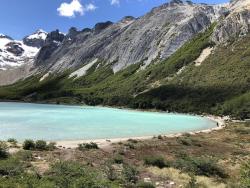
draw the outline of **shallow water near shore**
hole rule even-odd
[[[197,131],[217,127],[216,122],[203,117],[180,114],[136,111],[102,107],[74,106],[38,104],[0,102],[0,140],[5,140],[9,138],[15,138],[19,141],[23,141],[25,139],[43,139],[49,141],[72,140],[110,139],[115,138],[123,138],[149,136],[163,134],[170,134]]]

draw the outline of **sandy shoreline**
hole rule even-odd
[[[56,141],[58,147],[63,148],[75,148],[79,145],[78,144],[84,143],[88,143],[93,142],[97,143],[100,148],[104,148],[109,146],[113,143],[123,142],[129,140],[129,139],[144,140],[151,139],[155,136],[151,135],[153,136],[132,137],[126,138],[101,139],[85,140],[79,140],[61,141]],[[208,116],[204,116],[202,117],[207,118],[213,121],[217,122],[217,127],[212,128],[198,131],[186,132],[187,133],[192,134],[204,133],[208,133],[213,131],[223,129],[225,126],[225,121],[229,119],[226,117],[221,117],[209,115]],[[174,134],[168,134],[166,135],[162,134],[162,136],[169,137],[178,137],[184,134],[186,133],[184,133],[178,133]]]

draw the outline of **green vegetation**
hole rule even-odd
[[[50,142],[48,145],[46,141],[41,140],[37,140],[36,142],[32,140],[28,139],[27,141],[26,139],[23,143],[23,149],[26,150],[36,150],[41,151],[48,150],[52,150],[56,149],[56,143],[54,142]]]
[[[6,154],[3,158],[0,158],[0,188],[13,188],[17,187],[24,188],[79,188],[83,187],[94,188],[152,188],[158,186],[165,186],[172,182],[178,187],[182,186],[186,188],[201,187],[217,188],[218,187],[236,187],[249,188],[249,175],[250,169],[249,165],[250,157],[249,147],[250,139],[249,134],[244,134],[250,130],[249,123],[231,123],[225,129],[208,133],[202,133],[194,135],[184,134],[186,135],[176,138],[161,137],[161,139],[155,138],[141,141],[129,140],[123,143],[112,143],[107,147],[99,149],[86,149],[82,150],[71,148],[72,149],[57,148],[51,151],[34,149],[30,150],[24,150],[18,147],[14,148],[7,142],[2,142],[1,147]],[[125,145],[132,142],[136,147],[136,149],[130,148]],[[36,146],[37,142],[44,148],[44,141],[33,142]],[[188,140],[189,145],[184,144],[183,140]],[[203,147],[197,147],[195,143],[200,143]],[[13,150],[10,154],[6,151]],[[120,154],[122,150],[122,157]]]
[[[123,157],[120,155],[116,155],[114,158],[114,163],[118,164],[122,164],[124,161]]]
[[[100,188],[111,187],[111,184],[108,184],[101,175],[87,167],[75,162],[57,162],[59,163],[55,163],[47,173],[49,177],[48,178],[50,181],[54,183],[55,187],[81,187]]]
[[[177,160],[172,164],[174,168],[180,169],[188,173],[192,173],[196,175],[213,176],[222,178],[226,178],[227,176],[223,170],[223,169],[219,167],[217,163],[213,160],[208,158],[196,158],[194,157],[192,158],[185,155],[183,156],[178,157],[178,160]]]
[[[241,181],[243,188],[249,188],[250,186],[250,160],[248,161],[242,166],[241,173]]]
[[[155,188],[155,186],[153,184],[144,182],[139,182],[141,183],[138,183],[136,187],[139,188]]]
[[[146,157],[144,160],[145,165],[149,165],[154,166],[161,168],[169,167],[170,166],[162,156],[148,156],[150,157]]]
[[[35,147],[37,150],[42,150],[40,151],[45,150],[47,149],[47,145],[46,141],[40,140],[38,140],[37,142],[36,140]]]
[[[8,157],[7,149],[7,145],[3,142],[0,141],[0,159],[3,159]]]
[[[1,188],[10,187],[26,187],[56,188],[54,187],[63,188],[78,188],[82,187],[95,188],[108,188],[115,187],[111,183],[107,181],[100,175],[92,169],[79,163],[67,161],[68,162],[58,162],[52,165],[50,169],[45,173],[43,177],[39,177],[38,175],[26,173],[24,169],[25,167],[24,161],[19,160],[13,157],[9,159],[0,161],[0,171],[1,177],[0,175]]]
[[[85,150],[88,149],[86,150],[95,149],[99,149],[98,145],[96,143],[90,142],[92,143],[87,143],[79,144],[78,147],[79,150]]]

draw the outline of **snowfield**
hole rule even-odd
[[[1,71],[12,69],[21,66],[26,63],[29,63],[34,60],[35,55],[36,56],[40,49],[36,47],[25,45],[23,41],[14,40],[11,38],[3,34],[0,34],[0,70],[3,70]],[[40,39],[45,40],[47,36],[47,32],[40,30],[38,30],[38,31],[31,35],[26,38],[33,39]]]

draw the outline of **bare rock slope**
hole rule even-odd
[[[62,40],[51,40],[47,38],[46,44],[40,51],[36,60],[35,65],[39,71],[45,72],[48,71],[56,72],[71,68],[74,69],[80,68],[96,59],[102,61],[111,66],[114,72],[116,72],[132,64],[143,62],[145,67],[149,64],[168,57],[174,53],[179,48],[196,34],[207,28],[225,12],[223,7],[201,4],[194,4],[190,2],[184,2],[175,0],[154,9],[146,15],[139,18],[127,17],[116,23],[109,22],[99,23],[92,29],[85,29],[79,32],[75,28],[71,28],[69,33]],[[58,37],[59,33],[57,30],[54,37]]]
[[[217,27],[213,35],[212,39],[217,43],[226,43],[230,41],[232,39],[237,39],[235,38],[244,36],[249,33],[250,29],[250,0],[234,0],[229,4],[228,9],[228,14],[225,19],[224,19],[219,22]]]

